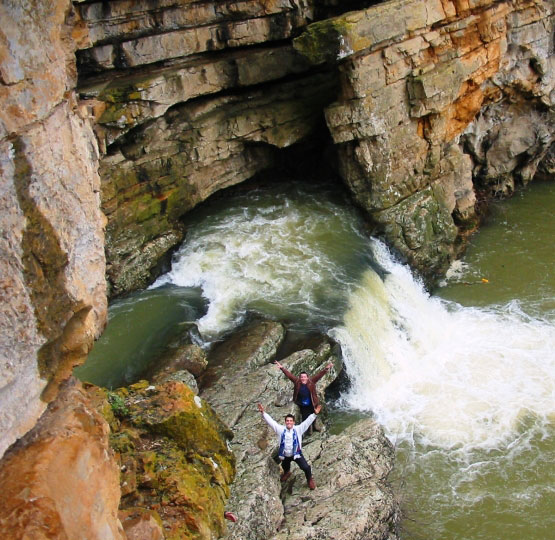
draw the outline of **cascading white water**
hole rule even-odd
[[[111,369],[119,362],[126,371],[137,361],[136,347],[146,349],[145,341],[156,341],[149,350],[162,349],[182,322],[195,320],[205,344],[217,339],[242,321],[249,310],[286,322],[294,329],[328,331],[341,345],[353,387],[341,398],[346,408],[375,414],[397,446],[397,460],[392,479],[400,478],[409,497],[403,508],[411,519],[404,524],[418,538],[481,540],[544,540],[552,536],[555,447],[553,428],[555,397],[555,315],[553,270],[555,184],[535,187],[524,197],[503,203],[503,213],[515,202],[520,214],[503,217],[500,227],[483,227],[477,238],[487,239],[475,257],[456,264],[458,274],[442,291],[442,296],[467,302],[469,307],[428,295],[406,267],[395,262],[384,245],[365,236],[360,218],[341,194],[322,186],[301,189],[280,182],[279,186],[215,201],[189,223],[186,241],[176,255],[171,272],[156,282],[157,290],[140,293],[128,300],[109,326],[99,358],[106,358]],[[338,410],[331,417],[337,424],[356,415]],[[143,328],[153,320],[154,334],[145,338]],[[145,350],[144,365],[153,354]],[[490,278],[490,285],[482,285],[482,277]],[[117,385],[122,376],[109,376]],[[200,289],[209,308],[199,297]]]
[[[497,308],[470,308],[429,296],[407,268],[394,261],[383,244],[372,240],[375,258],[387,272],[383,281],[371,270],[366,272],[358,288],[352,293],[343,325],[332,330],[331,335],[340,342],[352,381],[352,388],[343,398],[344,403],[353,408],[372,411],[394,440],[409,440],[446,448],[495,448],[518,435],[520,422],[532,416],[546,425],[555,412],[555,326],[549,322],[530,318],[521,311],[516,302]]]
[[[241,323],[247,311],[258,311],[270,316],[327,327],[340,319],[351,286],[358,276],[362,267],[360,261],[368,258],[369,254],[359,221],[350,207],[340,203],[337,193],[326,193],[324,188],[315,193],[292,186],[287,190],[267,190],[236,197],[235,204],[221,213],[213,212],[189,229],[186,241],[174,258],[171,271],[155,282],[153,288],[169,283],[183,287],[200,287],[209,304],[208,312],[196,323],[202,338],[208,342]]]
[[[365,239],[355,213],[345,204],[337,204],[335,195],[291,189],[279,191],[254,192],[236,198],[234,206],[224,205],[225,212],[213,211],[190,228],[186,241],[176,256],[171,271],[156,282],[154,287],[169,283],[183,287],[200,287],[208,303],[208,312],[196,323],[203,339],[210,342],[240,323],[249,309],[284,320],[304,320],[327,332],[341,344],[352,386],[341,400],[347,407],[373,412],[393,440],[416,442],[444,448],[496,448],[518,434],[519,422],[534,417],[544,425],[555,412],[555,324],[530,317],[520,310],[517,301],[504,306],[483,308],[465,307],[429,295],[407,267],[396,262],[382,242]],[[383,270],[376,273],[370,264]]]

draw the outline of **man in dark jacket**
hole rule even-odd
[[[315,412],[315,408],[319,405],[319,401],[316,390],[316,382],[322,378],[333,366],[333,363],[328,363],[325,368],[311,377],[308,376],[306,372],[301,372],[297,378],[276,360],[275,364],[294,384],[293,400],[300,408],[302,422]]]

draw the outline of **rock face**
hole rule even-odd
[[[51,404],[35,428],[10,449],[0,464],[0,537],[7,539],[38,538],[64,539],[77,538],[91,540],[125,540],[117,512],[120,497],[119,472],[113,453],[108,450],[109,426],[93,407],[79,384],[75,380],[65,384],[56,402]]]
[[[74,25],[72,4],[67,0],[47,4],[31,0],[20,2],[3,2],[1,7],[0,52],[1,65],[0,90],[0,256],[0,455],[20,436],[31,428],[48,403],[55,397],[59,383],[69,376],[74,365],[83,362],[93,342],[104,326],[106,313],[104,238],[103,230],[104,218],[99,209],[98,149],[90,124],[81,118],[73,92],[76,82],[74,54],[80,34]]]
[[[214,193],[288,160],[279,151],[331,133],[339,163],[339,172],[355,199],[390,244],[429,279],[441,273],[464,246],[465,234],[477,226],[476,192],[486,196],[511,193],[515,184],[528,182],[553,141],[553,60],[550,43],[553,27],[552,4],[536,0],[455,0],[367,2],[297,1],[179,2],[88,2],[79,4],[80,24],[89,31],[77,54],[80,77],[79,91],[96,123],[96,131],[104,157],[101,162],[103,212],[108,216],[106,249],[111,296],[145,286],[159,271],[159,261],[184,238],[181,216]],[[328,130],[321,122],[324,111]]]
[[[246,0],[241,2],[195,2],[181,0],[176,2],[144,2],[135,7],[125,2],[91,2],[80,6],[80,14],[89,31],[88,47],[78,52],[78,63],[81,75],[80,92],[97,122],[96,132],[106,155],[101,162],[103,212],[108,216],[106,247],[110,294],[115,295],[144,286],[151,281],[161,257],[182,240],[184,232],[179,220],[186,212],[218,190],[253,177],[257,173],[280,163],[279,150],[300,143],[323,126],[322,108],[332,101],[336,93],[335,79],[326,74],[311,72],[307,61],[291,47],[290,39],[313,18],[312,2]]]
[[[310,25],[305,33],[295,40],[295,47],[315,63],[339,63],[342,90],[336,102],[326,108],[326,119],[339,154],[341,175],[357,200],[383,232],[386,238],[413,266],[429,277],[445,270],[456,254],[459,230],[473,226],[476,218],[474,185],[492,194],[512,192],[515,182],[525,183],[533,177],[539,163],[553,142],[553,57],[552,52],[553,4],[539,1],[431,1],[395,0]]]
[[[224,538],[240,540],[291,539],[394,539],[398,508],[386,479],[393,463],[393,450],[379,426],[369,418],[360,421],[338,436],[330,436],[321,424],[322,431],[304,439],[304,453],[312,466],[317,488],[313,493],[307,488],[304,476],[296,466],[292,466],[293,475],[284,486],[279,483],[280,469],[273,458],[277,452],[276,435],[262,419],[256,405],[259,401],[277,421],[282,421],[286,413],[297,413],[292,401],[292,383],[270,362],[277,354],[284,335],[283,328],[277,323],[262,322],[248,327],[212,353],[201,394],[232,429],[234,435],[231,446],[237,460],[237,476],[233,484],[227,507],[239,517],[238,522],[230,525]],[[342,366],[326,339],[320,346],[295,352],[280,362],[294,373],[304,371],[314,373],[332,360],[336,368],[320,380],[317,387],[321,396]],[[355,508],[353,500],[360,502]]]
[[[182,372],[177,372],[152,384],[144,381],[114,392],[107,392],[95,387],[88,389],[112,427],[110,439],[121,471],[121,490],[120,517],[128,538],[153,538],[210,540],[225,531],[224,508],[235,473],[235,458],[228,448],[228,440],[233,436],[207,403],[196,395],[183,380],[188,378]],[[107,407],[105,396],[112,405]]]

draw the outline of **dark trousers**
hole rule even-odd
[[[299,405],[301,416],[301,423],[311,414],[315,412],[312,403],[309,405]]]
[[[289,472],[291,463],[293,461],[299,466],[304,473],[308,482],[312,476],[310,466],[302,454],[299,458],[293,460],[293,456],[289,457],[285,457],[281,462],[282,467],[284,473]]]

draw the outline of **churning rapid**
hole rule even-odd
[[[170,272],[159,279],[152,287],[169,283],[182,287],[199,287],[208,302],[208,312],[196,323],[203,340],[209,341],[238,325],[249,310],[290,321],[294,326],[320,328],[328,328],[339,321],[347,303],[348,293],[364,267],[370,263],[370,254],[362,229],[362,224],[339,192],[332,189],[301,190],[292,183],[285,191],[282,186],[236,196],[231,204],[226,200],[219,200],[192,217],[186,241],[176,255]]]
[[[555,347],[555,326],[548,321],[535,319],[525,314],[516,302],[496,308],[470,308],[429,296],[407,268],[395,262],[383,244],[372,240],[374,256],[387,273],[382,280],[371,270],[365,273],[358,289],[353,292],[343,325],[331,331],[331,335],[340,342],[353,386],[343,401],[354,408],[372,411],[394,439],[408,440],[441,447],[496,448],[520,436],[520,423],[533,416],[543,426],[555,412],[555,363],[552,358]]]
[[[455,265],[459,272],[439,292],[443,298],[428,294],[409,269],[396,261],[383,243],[364,234],[364,222],[340,192],[330,186],[301,187],[281,184],[213,200],[191,215],[186,241],[174,257],[173,268],[149,289],[111,305],[110,323],[78,376],[108,387],[132,383],[186,321],[196,321],[201,341],[208,345],[241,323],[250,311],[286,322],[291,329],[326,332],[340,343],[351,384],[334,415],[339,426],[344,418],[373,413],[398,447],[395,472],[409,496],[404,509],[410,519],[405,522],[411,538],[464,539],[544,540],[552,534],[555,448],[553,425],[555,402],[555,284],[552,271],[555,261],[553,253],[555,184],[544,184],[503,203],[504,220],[497,226],[485,226],[474,239],[464,259]],[[486,242],[470,257],[483,238]]]
[[[555,327],[552,321],[530,318],[514,303],[502,307],[470,308],[429,296],[407,268],[396,262],[381,241],[365,239],[360,219],[338,194],[327,190],[305,191],[293,188],[256,191],[236,197],[232,206],[226,199],[197,215],[184,244],[176,256],[171,271],[156,282],[154,287],[169,283],[182,287],[200,287],[208,303],[208,311],[198,322],[200,335],[210,341],[238,324],[249,310],[326,331],[341,344],[352,386],[342,403],[355,409],[372,411],[394,440],[413,440],[446,448],[494,448],[519,435],[519,423],[533,416],[541,426],[554,414],[555,374]]]

